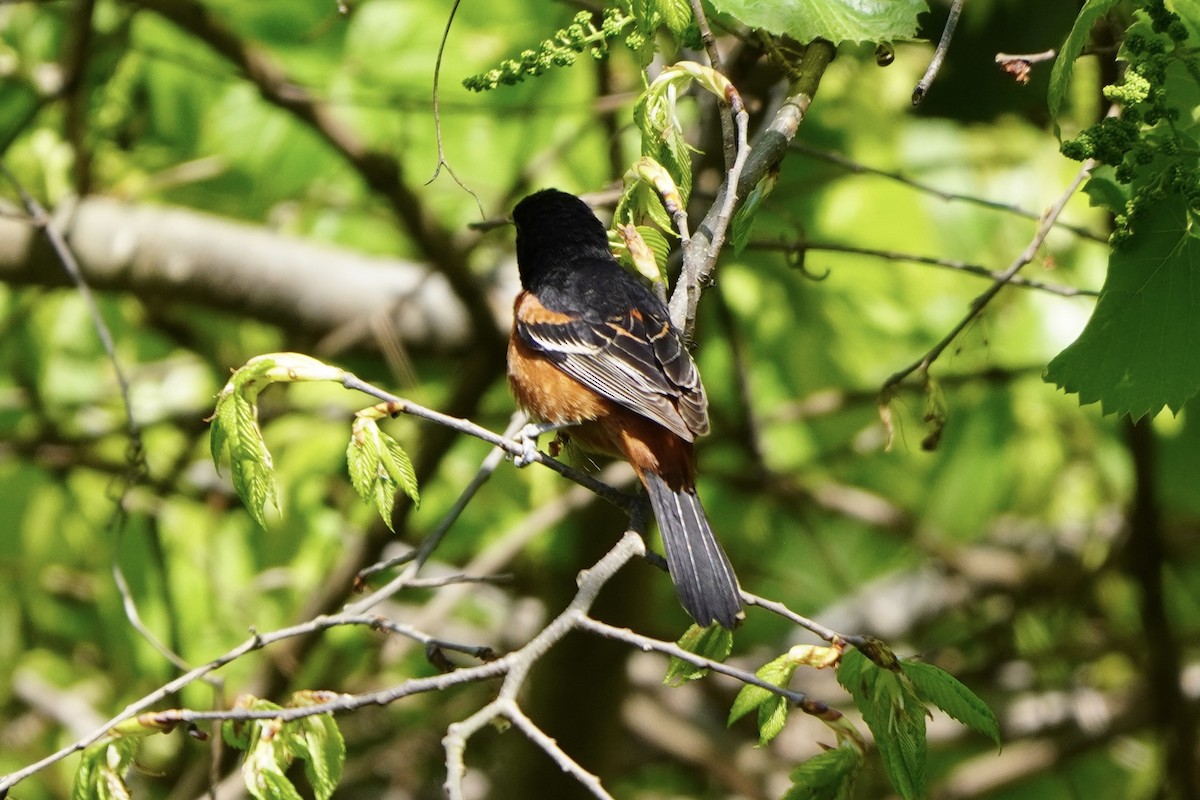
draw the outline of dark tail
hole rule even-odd
[[[743,616],[737,580],[728,558],[714,536],[695,490],[674,491],[660,476],[648,471],[643,474],[643,480],[662,533],[668,567],[680,601],[687,612],[700,626],[707,626],[716,621],[727,629],[733,629]]]

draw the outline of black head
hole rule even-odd
[[[576,262],[599,259],[612,261],[605,228],[585,203],[576,196],[554,189],[546,189],[528,196],[520,201],[513,210],[513,218],[517,231],[517,257],[522,282],[527,288],[538,277],[558,268],[569,268]]]

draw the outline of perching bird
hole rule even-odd
[[[515,302],[515,318],[508,350],[508,378],[517,403],[534,418],[556,426],[572,426],[569,437],[587,450],[618,455],[630,462],[646,489],[661,531],[669,570],[682,606],[702,627],[716,622],[731,630],[743,616],[737,579],[707,520],[695,488],[694,439],[709,432],[706,395],[694,363],[664,304],[642,283],[619,265],[610,251],[604,227],[580,198],[549,188],[524,198],[514,209],[521,290]]]

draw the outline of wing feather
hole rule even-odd
[[[705,392],[694,363],[675,330],[659,315],[637,309],[602,319],[560,319],[517,322],[517,331],[526,345],[541,352],[567,374],[610,399],[659,423],[689,442],[708,431],[707,402]]]

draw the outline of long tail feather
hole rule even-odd
[[[642,477],[661,530],[669,570],[681,604],[699,625],[708,626],[714,621],[732,630],[743,616],[737,580],[729,560],[714,535],[694,490],[674,491],[660,476],[646,471]]]

